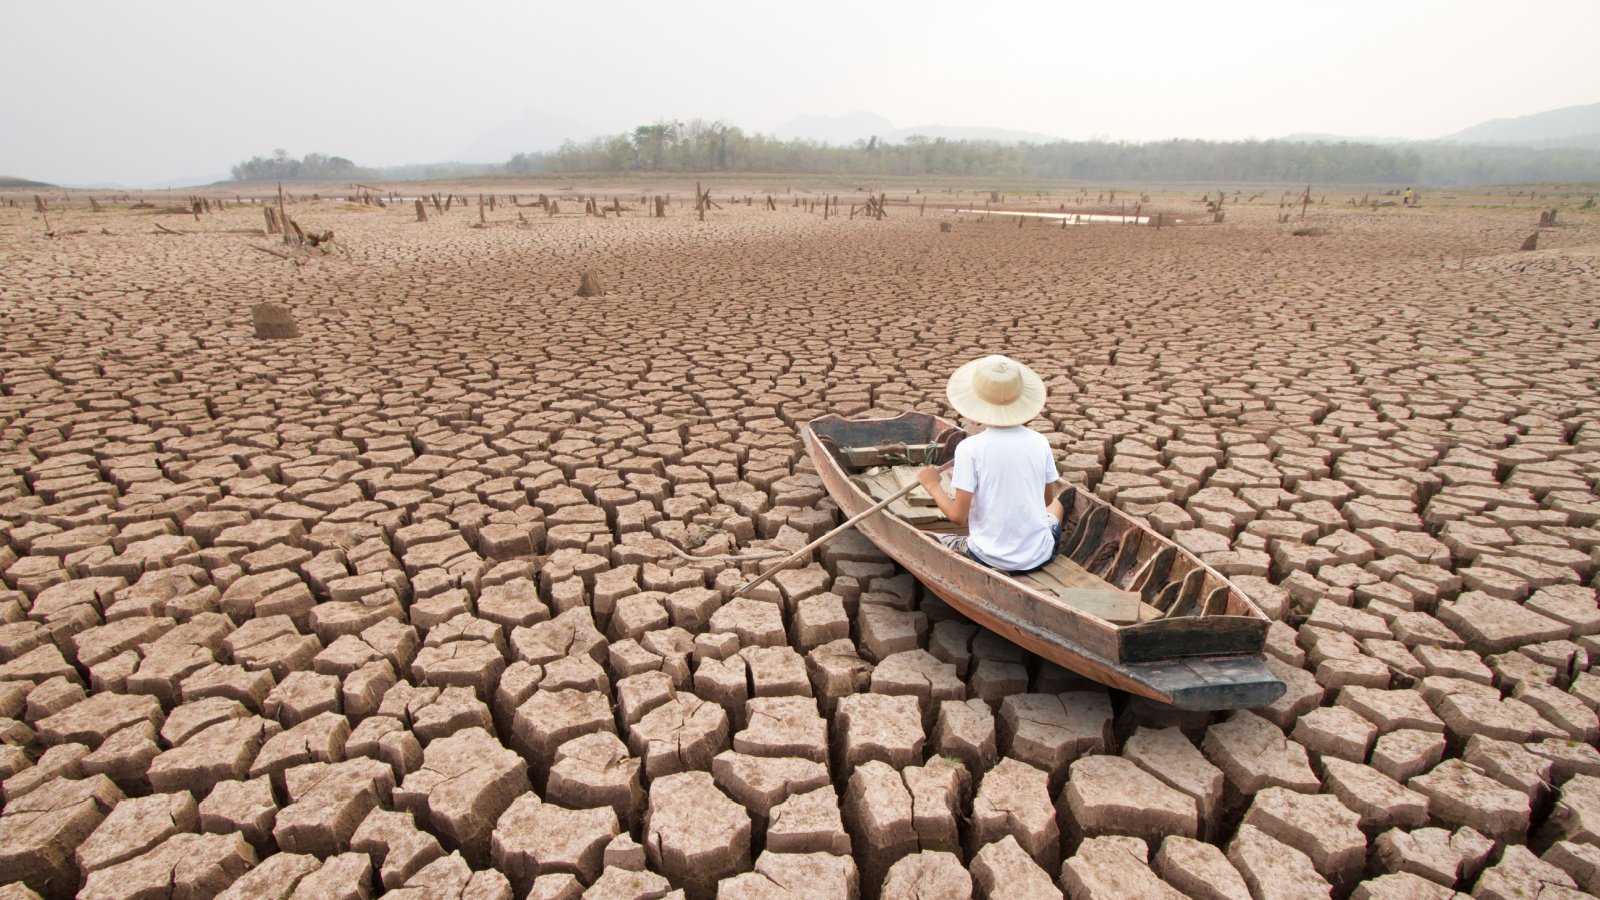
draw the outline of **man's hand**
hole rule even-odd
[[[916,477],[919,484],[926,489],[943,515],[958,526],[966,526],[968,519],[972,495],[968,491],[957,489],[953,498],[944,491],[941,482],[942,472],[952,466],[948,463],[942,466],[928,466],[919,470]]]

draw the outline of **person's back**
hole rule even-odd
[[[1002,428],[991,428],[957,445],[952,486],[973,493],[968,519],[968,545],[971,552],[992,567],[1005,570],[1024,571],[1046,563],[1054,553],[1055,537],[1051,530],[1058,520],[1046,510],[1043,489],[1057,479],[1056,465],[1046,437],[1021,425]]]

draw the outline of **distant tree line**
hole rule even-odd
[[[310,152],[300,159],[293,158],[284,149],[278,149],[269,157],[257,156],[233,166],[231,172],[233,180],[242,182],[261,181],[300,181],[345,180],[370,176],[371,170],[360,168],[349,159]]]
[[[1056,179],[1108,183],[1272,183],[1461,185],[1600,182],[1600,148],[1459,144],[1432,142],[1385,145],[1354,142],[1240,141],[1171,140],[1145,143],[1078,141],[1008,143],[913,136],[895,144],[871,138],[844,147],[797,139],[785,141],[718,122],[695,121],[647,124],[629,132],[564,144],[555,151],[516,154],[504,164],[441,163],[366,169],[343,157],[311,153],[297,160],[280,148],[269,157],[258,156],[231,167],[235,182],[301,181],[425,180],[501,174],[570,173],[802,173],[845,176],[957,175],[1004,179]]]
[[[950,175],[1133,182],[1287,182],[1454,185],[1500,183],[1600,181],[1600,150],[1460,145],[1433,142],[1389,145],[1348,142],[1234,141],[1172,140],[1144,143],[1094,141],[1015,144],[912,136],[895,145],[872,139],[839,146],[753,134],[720,122],[660,122],[579,143],[570,141],[551,153],[518,153],[504,165],[507,173],[737,172],[798,173],[846,175]]]

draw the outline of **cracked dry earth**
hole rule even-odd
[[[1520,245],[1534,211],[1473,206],[1313,211],[1322,235],[1293,238],[1271,205],[1231,207],[1226,224],[1176,228],[1074,227],[964,217],[949,233],[897,206],[885,222],[729,205],[699,224],[679,206],[667,220],[496,215],[486,230],[460,210],[416,224],[410,211],[320,201],[290,207],[299,222],[336,231],[344,252],[296,264],[248,248],[260,210],[230,209],[160,234],[127,208],[54,214],[87,232],[44,239],[37,215],[6,207],[0,235],[0,874],[0,897],[1062,897],[1573,897],[1600,890],[1596,567],[1600,414],[1600,223],[1575,210],[1530,253],[1499,252]],[[1047,434],[1065,472],[1230,573],[1274,618],[1266,656],[1289,689],[1270,709],[1186,715],[1085,682],[967,623],[856,535],[840,539],[745,600],[731,596],[757,564],[679,559],[670,543],[704,556],[798,547],[839,519],[800,450],[795,425],[824,412],[943,411],[947,372],[983,351],[1009,351],[1048,379]],[[266,299],[290,306],[300,338],[257,340],[249,308]],[[573,297],[582,269],[602,274],[607,297]]]

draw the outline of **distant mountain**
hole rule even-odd
[[[835,116],[817,115],[799,116],[775,128],[772,135],[783,140],[806,140],[838,145],[848,145],[859,139],[865,140],[875,135],[881,138],[895,130],[894,124],[882,116],[862,111]]]
[[[0,188],[46,188],[55,187],[51,184],[10,176],[0,176]]]
[[[1600,140],[1600,103],[1568,107],[1512,118],[1493,119],[1446,136],[1442,140],[1460,143],[1535,144],[1552,147],[1563,146],[1594,147]]]
[[[516,118],[480,133],[456,158],[466,162],[490,162],[503,163],[515,154],[554,150],[567,140],[581,142],[596,136],[597,131],[569,118],[551,115],[530,108]]]
[[[842,146],[876,137],[881,141],[899,143],[912,136],[951,140],[1046,143],[1061,140],[1056,136],[1031,131],[975,126],[950,126],[931,124],[898,129],[889,119],[873,113],[857,111],[839,116],[803,116],[793,119],[774,129],[774,136],[783,140],[801,139]]]

